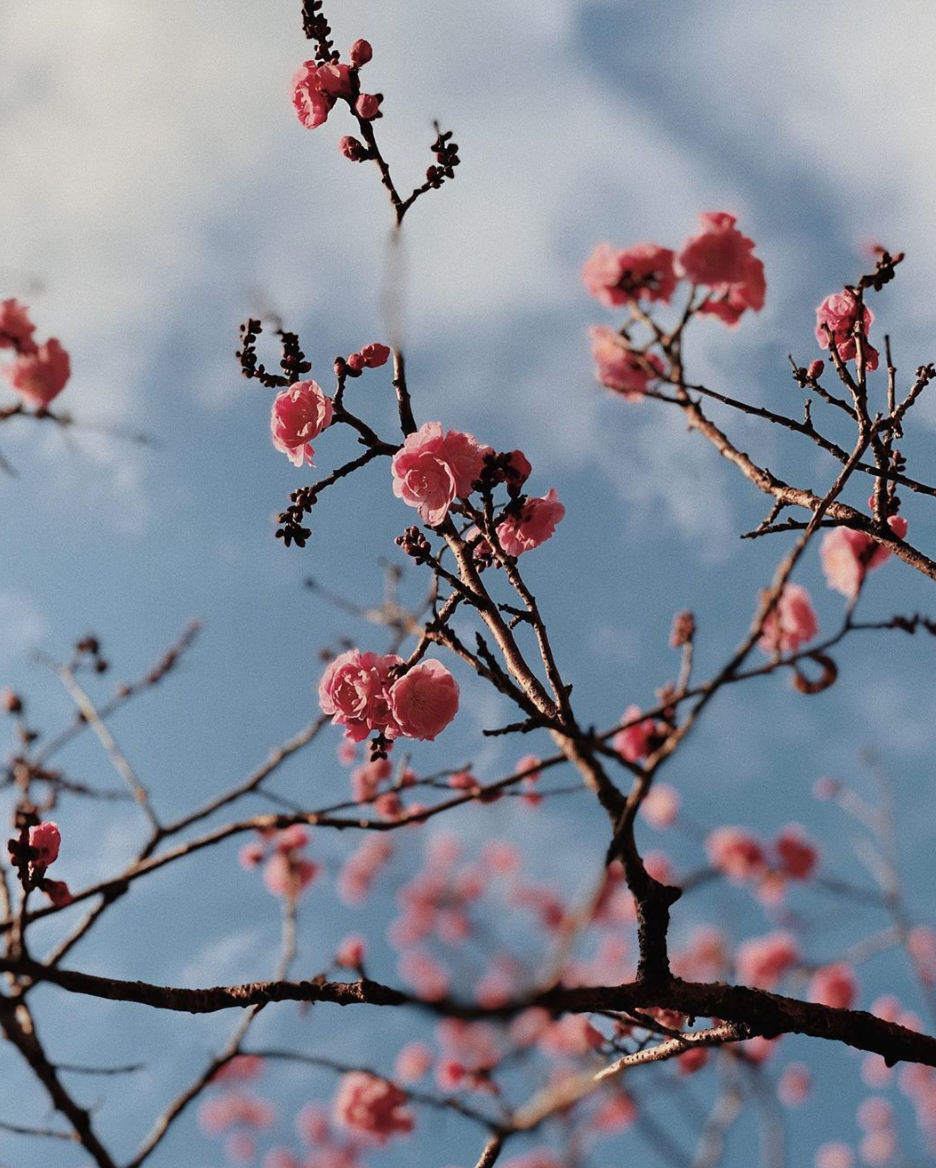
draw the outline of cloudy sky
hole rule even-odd
[[[562,529],[529,569],[546,610],[563,616],[555,638],[587,721],[608,724],[629,702],[645,703],[674,667],[665,643],[673,611],[693,605],[703,631],[703,669],[738,639],[782,546],[736,540],[763,515],[760,500],[672,417],[610,399],[592,380],[585,328],[611,319],[583,294],[578,270],[596,241],[681,243],[702,210],[731,209],[758,245],[768,276],[768,306],[734,333],[704,324],[690,342],[689,364],[697,379],[779,408],[797,408],[785,354],[811,360],[814,304],[860,270],[868,240],[907,250],[909,259],[879,307],[904,372],[933,357],[936,156],[932,143],[934,7],[923,0],[744,3],[739,0],[489,0],[332,1],[329,13],[340,48],[365,35],[375,47],[367,84],[386,95],[379,135],[402,186],[421,180],[435,117],[455,132],[463,160],[455,182],[419,203],[407,220],[393,291],[420,421],[437,418],[500,447],[523,446],[535,466],[538,494],[555,485],[569,510]],[[394,555],[392,538],[409,519],[377,469],[319,505],[309,548],[285,550],[273,537],[273,516],[302,477],[268,445],[269,394],[238,375],[237,326],[248,315],[272,309],[298,331],[324,385],[334,356],[385,336],[389,215],[375,174],[340,157],[341,112],[312,134],[297,124],[288,99],[290,76],[306,55],[295,2],[0,0],[0,294],[28,301],[43,334],[56,334],[73,354],[74,379],[61,400],[86,426],[68,435],[15,420],[0,430],[0,451],[21,473],[0,480],[0,681],[21,687],[53,724],[68,714],[34,651],[64,654],[80,634],[97,631],[121,676],[139,673],[194,615],[205,619],[204,638],[175,681],[125,714],[120,738],[166,811],[180,810],[238,777],[310,717],[317,651],[342,636],[373,636],[302,589],[309,574],[336,590],[381,589],[378,557]],[[929,646],[915,641],[845,649],[840,684],[818,699],[794,698],[779,682],[723,699],[672,776],[699,822],[743,821],[767,832],[792,819],[835,833],[809,800],[813,779],[826,772],[861,783],[860,749],[873,746],[895,779],[913,911],[924,914],[932,880],[930,731],[936,711]],[[191,984],[261,975],[275,924],[266,896],[236,870],[232,852],[196,887],[168,873],[81,953],[84,968]],[[161,1100],[226,1031],[221,1023],[180,1024],[85,1004],[68,1042],[87,1056],[87,1024],[125,1052],[164,1042],[148,1073],[101,1111],[101,1127],[129,1150]],[[131,817],[81,806],[62,811],[75,884],[112,870],[139,838]],[[542,836],[578,884],[593,820],[582,802],[543,807]],[[478,753],[477,731],[504,712],[465,680],[469,698],[448,746],[492,775],[524,750]],[[739,426],[743,440],[775,469],[821,488],[833,468],[755,427]],[[923,581],[891,563],[869,589],[868,614],[936,608]],[[317,804],[345,789],[330,742],[288,773],[291,795]],[[850,1058],[819,1054],[821,1069],[845,1066],[843,1083],[823,1101],[837,1137],[852,1139],[857,1078]],[[531,831],[528,819],[499,806],[455,825],[468,842]],[[200,1166],[212,1152],[189,1130],[151,1162]],[[924,401],[907,448],[925,479],[936,414]],[[354,386],[375,421],[392,417],[386,370]],[[346,929],[321,899],[321,931],[303,937],[312,967]],[[841,613],[812,559],[801,574],[828,629]],[[45,1150],[0,1134],[0,1164],[46,1166]],[[9,1114],[42,1118],[43,1102],[13,1079]],[[105,779],[102,759],[82,745],[66,761],[87,778]],[[795,1164],[825,1131],[816,1119],[792,1135]],[[897,976],[885,961],[867,970],[867,1003]],[[906,510],[923,546],[936,531],[924,508]],[[146,449],[96,430],[147,433],[159,444]],[[330,839],[321,848],[334,866],[350,845]],[[152,912],[174,907],[154,938]],[[437,748],[419,756],[430,768],[445,764]],[[850,864],[846,838],[830,865]],[[443,1151],[457,1163],[457,1128]],[[55,1164],[82,1166],[66,1147]]]

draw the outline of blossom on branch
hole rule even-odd
[[[795,652],[803,645],[814,639],[818,632],[818,622],[808,591],[803,587],[794,583],[786,583],[779,599],[765,621],[758,644],[763,651],[770,655]]]
[[[639,244],[626,249],[615,249],[605,242],[597,246],[583,267],[582,279],[588,292],[609,308],[621,307],[632,300],[660,301],[668,304],[678,279],[674,270],[674,254],[672,250],[650,243]]]
[[[594,326],[589,330],[592,346],[592,356],[596,364],[596,379],[604,386],[622,394],[627,401],[639,401],[644,395],[652,382],[659,379],[664,373],[663,365],[655,354],[631,350],[620,334],[605,326]]]
[[[12,389],[27,401],[40,408],[47,406],[65,388],[71,373],[69,354],[55,337],[38,347],[33,346],[19,354],[13,362],[5,367],[3,372]]]
[[[277,394],[272,407],[271,420],[272,441],[275,448],[286,455],[294,466],[313,465],[313,448],[309,443],[331,424],[333,413],[332,401],[314,380],[297,382]]]
[[[820,545],[820,558],[824,574],[829,587],[850,599],[857,596],[867,572],[881,566],[890,556],[890,550],[866,533],[852,528],[839,526],[826,533]],[[907,520],[900,515],[888,517],[888,525],[898,538],[904,539],[908,529]]]
[[[479,444],[472,435],[452,430],[443,433],[440,422],[428,422],[407,437],[401,449],[394,455],[391,465],[394,495],[418,510],[421,519],[432,527],[440,526],[456,497],[467,498],[480,478],[486,455],[493,453],[492,448]]]
[[[766,291],[763,261],[753,255],[754,241],[736,229],[736,217],[726,212],[705,212],[700,215],[701,232],[686,242],[676,259],[676,270],[694,284],[709,287],[712,293],[698,310],[701,314],[716,315],[732,328],[736,325],[744,311],[749,309],[758,312],[763,308]]]
[[[497,535],[502,548],[509,555],[516,557],[539,546],[550,538],[565,514],[565,508],[558,500],[555,489],[550,489],[546,496],[527,498],[517,513],[511,513],[497,526]]]
[[[352,1071],[343,1076],[333,1107],[334,1116],[337,1122],[357,1133],[371,1138],[379,1144],[386,1143],[394,1134],[410,1134],[414,1126],[413,1116],[406,1108],[407,1096],[398,1087],[384,1079],[362,1071]]]

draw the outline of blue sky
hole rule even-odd
[[[366,35],[375,48],[370,84],[387,95],[379,134],[397,173],[419,178],[436,116],[455,131],[464,160],[454,183],[418,204],[405,226],[404,335],[418,418],[469,430],[497,447],[522,446],[534,464],[537,494],[555,485],[568,510],[564,525],[528,566],[586,720],[608,725],[629,702],[644,703],[675,668],[666,640],[673,612],[692,605],[701,626],[700,669],[712,668],[742,633],[782,545],[736,540],[764,514],[755,492],[663,410],[614,401],[593,383],[585,327],[611,319],[582,292],[578,269],[596,241],[681,243],[701,210],[733,209],[767,265],[768,307],[734,333],[703,324],[689,343],[696,379],[780,409],[797,407],[785,353],[811,360],[814,304],[861,269],[860,244],[871,237],[909,254],[900,278],[881,300],[879,319],[905,372],[930,358],[936,164],[929,126],[936,90],[929,64],[936,14],[924,1],[743,4],[739,0],[439,2],[331,5],[338,45]],[[288,101],[289,78],[306,53],[294,4],[7,0],[0,7],[0,293],[29,301],[42,333],[58,335],[73,354],[74,380],[61,402],[91,424],[150,433],[160,449],[15,422],[0,428],[0,449],[21,471],[0,481],[0,682],[19,686],[54,723],[68,708],[33,652],[63,653],[86,630],[99,632],[120,676],[140,673],[193,615],[205,618],[205,634],[177,677],[124,713],[114,731],[168,814],[237,779],[311,716],[318,650],[341,636],[375,637],[302,590],[307,574],[338,590],[381,587],[377,561],[409,518],[380,463],[317,507],[309,548],[284,550],[271,520],[301,476],[268,445],[268,393],[241,378],[233,357],[240,320],[270,306],[298,331],[325,387],[333,357],[385,335],[379,307],[389,221],[375,174],[339,156],[340,115],[312,134],[299,127]],[[860,748],[875,747],[895,782],[907,891],[914,913],[925,918],[932,888],[932,644],[893,638],[846,645],[839,685],[809,700],[770,680],[724,696],[668,776],[699,823],[742,822],[765,832],[797,819],[831,840],[829,869],[855,873],[847,831],[809,796],[820,773],[862,782]],[[262,975],[277,925],[269,897],[235,866],[233,851],[196,871],[153,877],[73,959],[84,969],[193,985]],[[123,1150],[133,1147],[158,1105],[227,1031],[230,1018],[186,1022],[90,1002],[68,1015],[55,993],[41,993],[67,1054],[87,1058],[102,1031],[114,1056],[157,1048],[148,1070],[104,1103],[99,1122]],[[535,824],[511,805],[475,810],[450,823],[472,848],[495,833],[528,841],[536,870],[587,882],[596,817],[584,797],[544,805]],[[131,816],[76,804],[61,810],[69,879],[78,885],[115,867],[139,838]],[[531,745],[477,743],[505,712],[466,677],[464,708],[449,736],[416,756],[428,768],[471,758],[491,778]],[[851,1139],[858,1080],[848,1053],[811,1048],[829,1097],[791,1134],[794,1164],[825,1134]],[[331,737],[286,772],[281,790],[315,805],[346,789]],[[745,422],[737,430],[771,467],[819,488],[833,477],[828,463]],[[935,609],[927,581],[889,563],[868,588],[868,614]],[[347,926],[321,894],[301,940],[312,969]],[[42,1119],[44,1103],[0,1055],[6,1114]],[[190,1124],[153,1159],[153,1166],[215,1163]],[[353,386],[364,409],[387,429],[393,408],[385,369]],[[339,1036],[350,1056],[368,1046],[364,1030],[320,1013],[310,1043],[321,1050]],[[905,447],[926,479],[936,414],[924,400]],[[814,555],[799,577],[815,594],[822,629],[835,628],[841,599],[825,591]],[[907,990],[897,963],[878,959],[863,972],[863,1005],[889,986]],[[47,1166],[48,1150],[0,1134],[0,1164]],[[876,926],[862,916],[810,937],[818,956]],[[78,776],[104,781],[106,761],[86,742],[62,757]],[[461,1130],[453,1126],[419,1164],[459,1163]],[[708,908],[749,915],[751,931],[767,929],[762,911],[727,895]],[[936,532],[924,506],[911,500],[906,512],[923,548]],[[352,843],[323,837],[315,845],[333,869]],[[283,1077],[282,1103],[325,1087]],[[351,925],[380,932],[390,897]],[[55,1146],[56,1165],[82,1167],[81,1155]],[[284,1011],[264,1024],[287,1035],[296,1019]],[[688,843],[673,853],[690,869],[700,858]],[[747,1163],[740,1137],[725,1166]],[[410,1148],[385,1163],[415,1163]]]

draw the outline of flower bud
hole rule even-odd
[[[361,162],[367,160],[370,155],[366,146],[353,136],[347,135],[340,139],[339,146],[342,154],[348,159],[354,162]]]
[[[362,94],[357,98],[355,105],[355,111],[362,120],[372,120],[379,116],[379,107],[382,100],[382,95]]]
[[[373,53],[372,47],[368,41],[363,39],[357,39],[351,47],[349,56],[353,67],[360,67],[368,63],[372,59]]]
[[[810,363],[807,371],[807,375],[809,379],[814,381],[820,377],[824,370],[824,361],[820,359],[816,359]]]

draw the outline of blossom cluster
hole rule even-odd
[[[12,389],[24,400],[40,409],[48,406],[67,385],[71,371],[69,355],[56,337],[37,345],[33,336],[35,329],[27,308],[14,299],[0,300],[0,349],[12,349],[16,355],[13,361],[3,368],[3,374]]]
[[[433,659],[424,660],[404,671],[402,659],[394,654],[381,655],[352,649],[338,656],[327,668],[319,684],[319,701],[322,711],[331,716],[333,724],[343,726],[347,738],[356,743],[374,733],[389,741],[402,737],[432,741],[451,721],[457,712],[459,695],[458,685],[444,665]]]
[[[72,895],[65,881],[50,879],[46,874],[48,869],[58,858],[61,845],[61,834],[57,824],[51,820],[32,825],[28,831],[28,841],[24,850],[18,837],[8,840],[8,849],[13,865],[25,872],[28,880],[27,887],[32,886],[38,888],[46,894],[55,907],[64,907],[72,902]]]
[[[372,59],[373,52],[369,41],[359,39],[351,46],[348,64],[336,57],[324,64],[311,60],[305,62],[294,75],[292,85],[292,100],[299,121],[308,130],[324,124],[338,100],[343,100],[352,108],[358,119],[365,122],[380,117],[381,95],[364,93],[360,87],[359,70]],[[367,155],[361,143],[355,143],[362,153],[361,161]],[[342,150],[350,158],[349,148],[343,139]]]
[[[254,869],[265,861],[263,875],[265,884],[270,894],[295,900],[314,880],[319,872],[319,865],[302,855],[303,850],[309,843],[309,830],[299,823],[280,831],[265,829],[259,831],[260,840],[243,846],[239,854],[240,863],[246,870]]]

